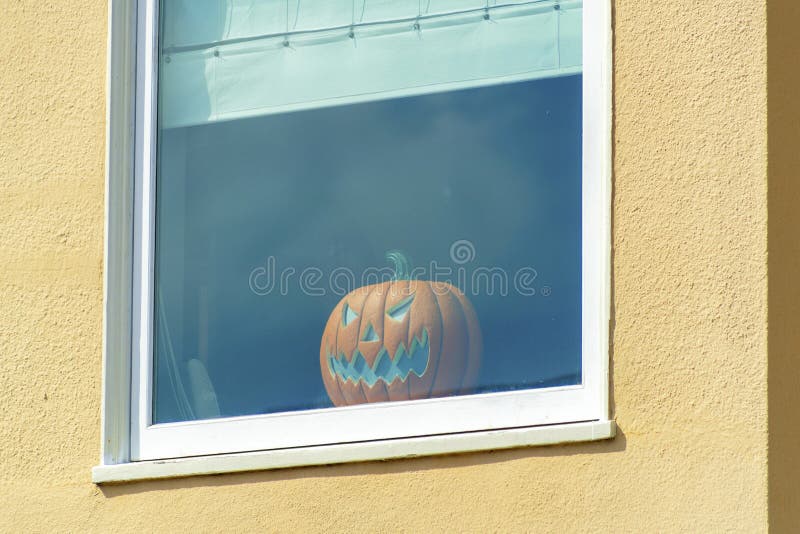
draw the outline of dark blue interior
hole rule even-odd
[[[225,417],[331,406],[319,375],[319,344],[326,320],[341,296],[331,289],[328,276],[336,268],[346,268],[358,278],[367,268],[385,266],[385,251],[399,248],[428,272],[432,260],[442,267],[463,268],[467,278],[458,281],[458,270],[446,278],[466,292],[476,311],[485,340],[479,390],[485,392],[581,383],[581,76],[571,76],[261,117],[159,132],[156,280],[164,301],[163,314],[178,362],[203,356]],[[165,379],[164,328],[157,327],[155,422],[180,420],[169,381]],[[296,269],[282,293],[279,279],[270,294],[258,294],[249,287],[253,270],[265,266],[271,256],[278,271]],[[507,294],[472,285],[471,276],[479,266],[495,268],[508,279]],[[300,288],[299,274],[309,266],[320,270],[324,277],[313,285],[325,291],[325,296],[309,295]],[[450,256],[452,243],[467,239],[475,249],[475,259],[459,266]],[[515,272],[533,268],[537,275],[525,285],[536,293],[527,295],[514,286]]]

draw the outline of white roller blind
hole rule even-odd
[[[161,127],[177,127],[289,111],[514,81],[581,73],[582,2],[542,0],[503,3],[483,0],[164,0],[162,4],[160,93]]]

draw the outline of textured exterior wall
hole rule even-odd
[[[767,48],[766,2],[696,1],[644,2],[617,0],[615,7],[614,291],[612,336],[613,410],[621,431],[615,441],[422,459],[204,477],[100,487],[90,483],[90,469],[99,458],[102,305],[104,102],[106,6],[103,0],[44,2],[21,0],[3,4],[4,35],[0,49],[0,339],[0,531],[238,531],[257,530],[546,531],[607,530],[764,531],[768,523],[767,420]]]

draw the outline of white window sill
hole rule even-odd
[[[614,421],[593,421],[587,422],[523,428],[357,443],[330,445],[223,455],[134,462],[114,465],[102,465],[92,468],[92,481],[97,484],[129,482],[133,481],[273,469],[414,457],[512,448],[539,445],[547,445],[609,439],[614,437],[616,429]]]

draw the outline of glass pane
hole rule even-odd
[[[548,387],[581,383],[581,74],[577,73],[516,81],[496,80],[456,89],[443,88],[417,95],[158,129],[154,347],[154,422],[163,422],[323,408],[339,405]]]

